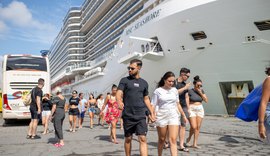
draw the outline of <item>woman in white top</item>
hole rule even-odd
[[[179,102],[179,95],[177,89],[173,86],[175,81],[175,77],[174,73],[169,71],[170,72],[166,72],[159,82],[158,84],[158,88],[154,91],[154,94],[152,98],[152,104],[155,108],[156,119],[156,123],[158,134],[158,155],[161,156],[162,154],[163,147],[165,140],[167,132],[169,136],[170,148],[171,152],[170,150],[172,156],[176,156],[177,154],[177,142],[178,130],[180,123],[180,112],[184,117],[185,121],[187,121],[187,119],[183,111]]]
[[[102,107],[104,103],[104,99],[103,94],[100,94],[97,98],[97,105],[100,110],[102,110]],[[98,124],[99,126],[101,121],[101,125],[104,126],[104,115],[106,112],[105,108],[104,111],[99,114]]]

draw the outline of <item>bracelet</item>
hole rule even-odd
[[[259,121],[259,123],[264,123],[264,121]]]

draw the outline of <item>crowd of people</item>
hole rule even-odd
[[[58,141],[53,146],[60,147],[64,146],[62,125],[65,118],[65,112],[69,113],[70,132],[77,132],[77,122],[79,129],[83,127],[83,123],[86,112],[89,112],[90,121],[89,126],[92,130],[94,123],[94,117],[98,116],[98,125],[104,126],[105,121],[110,127],[110,132],[109,136],[111,142],[117,144],[119,143],[116,137],[116,126],[118,122],[124,131],[124,135],[125,139],[124,143],[125,155],[130,156],[132,149],[132,138],[134,133],[138,136],[138,140],[140,149],[140,155],[144,156],[148,155],[147,144],[148,119],[156,126],[158,138],[157,154],[161,156],[163,149],[170,148],[171,156],[176,156],[178,151],[189,152],[190,148],[201,148],[198,144],[200,129],[204,116],[203,102],[207,103],[208,99],[202,87],[204,83],[198,75],[193,78],[193,82],[187,82],[190,76],[190,70],[186,68],[180,68],[179,78],[171,71],[166,72],[159,81],[151,99],[148,90],[148,83],[144,79],[140,77],[140,71],[142,67],[142,60],[135,59],[130,61],[128,68],[129,76],[125,77],[120,80],[119,85],[112,85],[111,92],[104,98],[102,93],[96,98],[91,93],[88,100],[84,99],[84,93],[78,93],[75,89],[72,93],[72,97],[68,100],[65,99],[60,91],[58,91],[55,98],[51,99],[49,93],[43,96],[42,89],[44,82],[43,78],[38,81],[38,86],[33,89],[32,93],[34,97],[30,106],[31,120],[27,137],[29,139],[37,139],[41,137],[36,135],[36,131],[38,120],[38,115],[42,113],[42,122],[44,126],[43,134],[48,134],[48,124],[50,120],[54,123],[55,135]],[[264,96],[264,103],[262,103],[261,114],[265,114],[265,108],[268,102],[269,106],[269,90],[265,89]],[[262,138],[266,137],[263,115],[260,115],[259,130]],[[190,125],[189,133],[187,139],[185,132],[188,124]],[[265,80],[265,84],[269,84],[269,78]],[[177,147],[177,140],[179,137],[179,147]]]

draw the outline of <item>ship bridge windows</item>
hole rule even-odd
[[[263,20],[265,21],[260,21],[254,22],[254,23],[259,30],[262,31],[266,30],[270,30],[270,20]]]
[[[199,40],[208,38],[207,37],[207,36],[204,31],[200,31],[192,33],[191,32],[191,36],[192,36],[194,40]]]

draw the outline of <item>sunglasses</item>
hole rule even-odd
[[[183,76],[186,76],[188,78],[191,76],[185,73],[183,73]]]
[[[201,85],[196,85],[199,87],[204,87]]]
[[[131,67],[127,67],[128,70],[134,70],[136,68]]]

